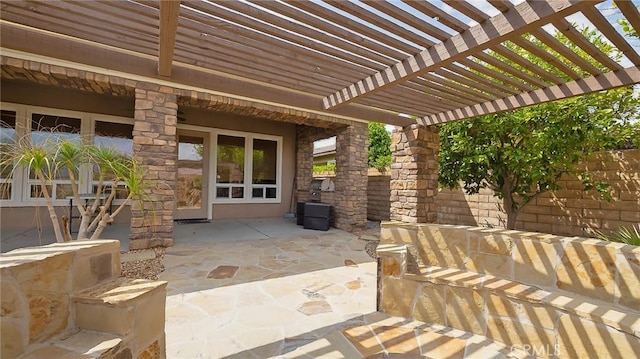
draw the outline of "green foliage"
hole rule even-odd
[[[622,243],[636,246],[640,246],[640,223],[639,225],[628,227],[621,227],[616,230],[611,234],[607,235],[600,231],[596,231],[595,234],[596,238],[607,241],[614,242]]]
[[[469,120],[441,125],[440,133],[441,142],[440,155],[440,186],[452,188],[464,181],[464,191],[470,194],[477,193],[482,187],[490,187],[501,200],[508,217],[507,228],[513,228],[518,212],[541,193],[559,188],[557,181],[565,173],[580,174],[586,189],[594,189],[606,195],[608,191],[607,184],[592,181],[589,175],[579,170],[576,165],[592,153],[602,150],[635,147],[640,140],[638,124],[632,124],[640,111],[640,102],[630,86],[528,107],[508,112],[478,117]],[[527,54],[512,44],[512,50],[528,57],[533,62],[558,76],[565,77],[558,69],[541,60]],[[582,32],[606,53],[613,53],[611,45],[602,40],[598,34],[586,28]],[[596,66],[602,67],[581,50],[571,48],[577,53],[586,58]],[[568,43],[562,35],[556,35],[561,42]],[[581,69],[573,69],[580,74]]]
[[[335,172],[336,168],[336,164],[334,163],[329,163],[325,165],[314,165],[313,167],[313,171],[314,173],[329,172]]]
[[[369,134],[368,157],[368,163],[369,167],[379,169],[377,170],[384,171],[391,163],[391,153],[390,149],[391,143],[391,139],[383,124],[372,122],[368,123]]]
[[[101,234],[102,230],[123,208],[132,197],[144,198],[148,184],[144,182],[145,171],[136,161],[122,154],[110,147],[83,144],[79,139],[72,139],[61,136],[53,129],[50,136],[42,141],[33,141],[29,135],[13,143],[2,143],[3,154],[0,158],[0,168],[11,168],[11,172],[21,167],[26,167],[39,183],[52,220],[57,241],[62,242],[71,237],[68,232],[62,233],[48,188],[52,180],[62,177],[68,178],[79,210],[82,215],[78,239],[86,239],[89,231],[94,231],[92,239],[96,239]],[[101,208],[97,208],[97,200],[93,205],[85,206],[79,199],[78,183],[80,170],[84,166],[93,166],[99,180],[97,196],[101,194],[104,189],[109,189],[108,197]],[[128,191],[127,199],[112,214],[107,214],[106,210],[115,197],[118,183],[124,183]],[[93,214],[97,214],[96,220],[90,221]],[[114,184],[104,184],[108,180]]]
[[[626,18],[622,18],[617,21],[618,23],[621,27],[624,33],[632,37],[639,38],[640,38],[640,34],[637,33],[636,29],[633,28],[633,27]],[[616,6],[616,4],[614,1],[613,5]],[[640,9],[640,5],[636,7]]]

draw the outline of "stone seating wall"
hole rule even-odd
[[[623,358],[640,357],[640,248],[578,237],[565,237],[538,233],[460,226],[387,222],[382,224],[381,243],[378,249],[380,261],[378,309],[388,314],[446,326],[485,336],[511,346],[513,350],[540,357],[576,358]]]
[[[165,358],[164,318],[165,314],[166,282],[120,278],[121,269],[119,247],[119,240],[100,240],[96,241],[78,241],[19,249],[0,255],[1,312],[0,319],[2,336],[0,358]]]

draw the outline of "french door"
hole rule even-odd
[[[175,219],[200,219],[207,218],[208,214],[208,185],[209,163],[209,134],[202,132],[178,130],[177,135],[178,141],[178,155],[177,172]]]

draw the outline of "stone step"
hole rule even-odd
[[[126,336],[130,335],[146,337],[156,332],[158,328],[162,332],[164,328],[166,290],[167,282],[125,278],[117,278],[76,293],[71,297],[75,304],[75,313],[76,325],[81,329],[112,333],[117,335]]]
[[[485,337],[443,326],[431,325],[421,322],[390,316],[383,313],[373,313],[379,318],[369,324],[347,328],[332,332],[323,338],[316,340],[298,348],[287,356],[292,358],[303,357],[346,358],[364,358],[368,359],[381,358],[449,358],[453,359],[476,358],[517,358],[520,353],[512,353],[511,348],[502,343],[490,340]]]
[[[41,345],[22,355],[19,359],[44,359],[57,358],[66,359],[79,358],[110,359],[116,357],[122,343],[122,338],[112,334],[100,332],[81,330],[62,339],[53,342],[48,345]]]
[[[557,289],[542,288],[495,276],[457,269],[431,266],[432,267],[419,267],[417,271],[405,274],[403,278],[410,280],[452,287],[472,289],[480,293],[486,289],[501,302],[527,303],[534,306],[557,310],[612,327],[636,337],[640,338],[640,311],[606,302]],[[505,316],[503,305],[496,306],[487,306],[490,315]],[[518,304],[511,305],[506,304],[510,307]]]

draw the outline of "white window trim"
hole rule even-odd
[[[22,202],[22,198],[24,178],[24,170],[18,169],[12,173],[12,178],[3,179],[2,182],[11,184],[11,195],[9,199],[0,199],[0,205],[15,206]],[[24,124],[26,115],[26,111],[25,107],[16,104],[0,102],[0,109],[8,111],[12,111],[16,113],[15,135],[17,140],[26,136]]]
[[[283,155],[282,136],[269,135],[229,130],[218,129],[214,129],[212,133],[210,154],[212,161],[210,176],[209,195],[213,204],[278,204],[282,202],[282,159]],[[239,199],[229,198],[216,198],[217,176],[217,143],[218,135],[223,135],[241,137],[245,138],[245,163],[244,172],[245,183],[241,184],[221,184],[221,186],[240,187],[244,187],[244,197]],[[276,198],[252,198],[253,158],[253,139],[267,140],[276,142],[277,146],[276,177]],[[259,186],[274,186],[272,185],[256,185]]]
[[[0,109],[16,112],[16,137],[19,138],[30,135],[31,129],[31,118],[33,113],[40,113],[48,115],[76,118],[81,119],[80,130],[80,134],[82,138],[90,138],[93,142],[93,137],[95,130],[95,121],[99,121],[130,124],[134,124],[134,119],[109,115],[68,110],[47,107],[35,106],[4,102],[0,102]],[[45,200],[41,198],[32,198],[30,195],[30,188],[32,184],[41,184],[36,180],[30,180],[28,174],[28,168],[20,168],[13,173],[11,200],[0,200],[0,207],[37,207],[46,206]],[[85,193],[90,191],[93,184],[91,173],[91,168],[84,169],[86,170],[81,170],[79,186],[79,191]],[[69,205],[69,199],[55,199],[55,190],[51,193],[54,206],[64,207]],[[61,184],[70,183],[69,180],[55,180],[55,184]],[[118,207],[124,200],[114,200],[113,205]]]
[[[280,204],[282,200],[282,191],[283,181],[282,177],[283,163],[283,137],[281,136],[230,130],[181,124],[177,124],[177,128],[207,133],[210,135],[210,144],[209,153],[210,157],[209,184],[208,217],[211,218],[212,212],[212,204]],[[245,183],[241,185],[244,189],[244,199],[216,199],[217,149],[217,135],[225,135],[241,137],[245,138]],[[0,102],[0,109],[16,112],[16,135],[18,139],[31,134],[31,114],[36,113],[41,113],[49,115],[77,118],[81,119],[81,136],[92,140],[95,133],[95,121],[99,121],[128,124],[135,124],[134,119],[109,115],[37,106]],[[252,163],[253,139],[271,140],[277,142],[276,183],[276,198],[252,198]],[[0,200],[0,207],[33,207],[46,205],[44,199],[30,197],[30,182],[26,167],[13,173],[11,199]],[[89,192],[93,183],[89,167],[81,175],[82,180],[80,184],[81,192]],[[53,199],[54,206],[66,207],[70,202],[66,199]],[[114,200],[113,206],[119,205],[124,200]],[[262,187],[268,187],[273,185],[255,185]],[[66,180],[58,180],[57,184],[62,183]]]

